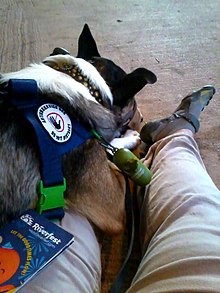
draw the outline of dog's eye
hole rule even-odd
[[[140,122],[143,122],[143,118],[142,116]]]

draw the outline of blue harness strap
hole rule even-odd
[[[70,117],[71,128],[71,132],[68,133],[69,136],[67,140],[62,142],[58,142],[54,140],[42,124],[37,113],[39,108],[43,105],[48,105],[46,100],[38,95],[38,88],[35,80],[23,79],[11,79],[8,86],[9,94],[13,106],[20,111],[23,116],[32,126],[35,132],[38,144],[41,161],[41,175],[44,187],[49,187],[63,184],[62,160],[62,155],[77,147],[93,136],[91,132],[84,127],[77,121]],[[48,104],[51,105],[56,106],[64,112],[59,106],[52,104]]]

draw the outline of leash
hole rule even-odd
[[[109,293],[118,293],[122,288],[124,284],[129,271],[130,266],[132,261],[132,253],[134,249],[135,227],[134,207],[133,202],[132,196],[129,183],[129,177],[135,182],[133,191],[137,190],[136,184],[144,186],[150,182],[151,178],[149,171],[142,163],[139,165],[140,161],[133,153],[128,150],[124,149],[117,149],[107,142],[93,130],[94,135],[98,140],[101,145],[112,153],[113,157],[112,156],[113,163],[115,163],[123,173],[124,175],[126,185],[125,200],[126,218],[126,222],[128,237],[128,250],[125,259],[108,292]],[[131,167],[131,166],[135,165],[135,168]]]
[[[145,186],[150,182],[151,178],[151,174],[148,168],[145,167],[142,163],[130,150],[126,149],[118,149],[113,146],[103,139],[98,133],[93,130],[94,135],[102,146],[108,150],[112,155],[112,160],[115,165],[123,172],[125,178],[126,186],[125,201],[126,217],[126,221],[128,236],[128,241],[129,245],[127,254],[123,263],[120,270],[116,276],[108,292],[109,293],[119,293],[122,287],[125,282],[130,266],[132,259],[132,254],[134,247],[135,227],[135,223],[133,206],[132,195],[130,190],[129,181],[128,177],[134,182],[134,186],[136,185]]]
[[[130,189],[128,177],[126,176],[125,175],[126,187],[125,201],[126,215],[126,222],[128,237],[128,242],[129,244],[127,254],[122,265],[120,270],[116,276],[108,292],[109,293],[116,293],[120,292],[121,289],[125,282],[126,277],[128,274],[129,269],[132,258],[131,260],[134,245],[135,227],[134,214],[132,196]]]

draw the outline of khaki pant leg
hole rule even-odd
[[[143,258],[131,287],[127,292],[150,292],[148,293],[163,292],[204,292],[202,293],[220,292],[220,193],[208,174],[201,159],[197,145],[195,141],[188,131],[180,131],[156,143],[151,149],[147,157],[152,159],[153,164],[151,168],[153,177],[145,195],[141,213],[141,237],[143,245]]]

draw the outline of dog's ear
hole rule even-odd
[[[50,55],[50,56],[59,55],[59,54],[64,55],[70,55],[70,53],[65,49],[60,47],[56,47]]]
[[[78,43],[78,52],[77,57],[80,58],[87,60],[91,59],[93,57],[100,57],[100,55],[98,51],[96,43],[93,37],[88,25],[86,24],[85,24],[79,38]]]
[[[115,94],[117,101],[113,102],[119,105],[122,105],[128,100],[135,96],[146,84],[151,84],[156,83],[157,79],[156,75],[152,72],[144,68],[139,68],[130,73],[125,75],[124,77],[119,83],[114,90],[115,90]]]

